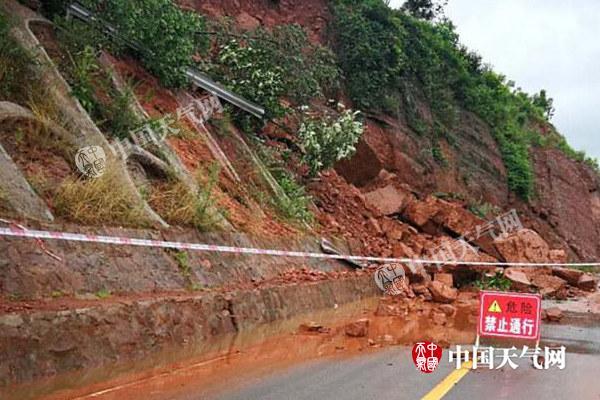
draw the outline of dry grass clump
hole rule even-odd
[[[148,201],[151,207],[168,223],[174,225],[193,226],[203,231],[209,230],[215,226],[220,220],[219,210],[215,207],[214,191],[218,178],[219,170],[215,167],[210,167],[206,177],[200,169],[196,174],[200,188],[197,193],[193,193],[183,182],[177,181],[170,181],[153,185],[149,197]]]
[[[174,225],[193,225],[193,221],[196,213],[195,206],[196,197],[188,188],[184,183],[178,181],[174,182],[162,182],[152,185],[151,191],[149,195],[148,202],[153,209],[167,222]]]
[[[54,200],[54,208],[56,213],[73,221],[84,224],[97,225],[109,224],[140,227],[147,226],[149,222],[146,218],[142,204],[133,196],[129,194],[125,187],[118,184],[117,174],[114,169],[107,168],[105,174],[97,178],[91,179],[75,178],[69,177],[57,188]]]

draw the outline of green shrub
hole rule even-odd
[[[433,159],[439,164],[444,167],[448,167],[448,161],[445,156],[442,149],[441,148],[437,142],[432,148],[431,150]]]
[[[174,257],[176,260],[179,269],[185,279],[190,279],[192,272],[191,267],[189,263],[189,256],[187,252],[178,250],[174,252]]]
[[[216,60],[218,64],[218,74],[230,89],[238,94],[259,104],[268,110],[269,117],[276,118],[285,115],[285,110],[278,100],[285,92],[283,73],[282,69],[274,64],[266,50],[261,47],[247,46],[235,39],[221,46]],[[248,131],[252,130],[252,119],[246,114],[235,114],[238,123]]]
[[[205,23],[203,17],[195,13],[183,11],[170,0],[86,0],[82,2],[96,12],[97,16],[110,24],[117,30],[119,39],[135,45],[140,48],[136,52],[147,69],[153,73],[167,86],[180,86],[187,82],[185,71],[192,63],[192,56],[199,50],[206,50],[208,44],[205,38],[197,34],[205,29]]]
[[[351,156],[356,151],[355,146],[362,134],[364,129],[364,124],[356,119],[360,113],[357,111],[347,110],[342,108],[341,114],[336,118],[326,116],[317,118],[310,117],[306,117],[299,129],[298,136],[301,142],[304,152],[303,161],[309,168],[311,175],[315,175],[320,171],[332,167],[334,163],[340,160]]]
[[[218,185],[221,168],[217,161],[208,166],[205,177],[205,171],[198,170],[197,177],[199,188],[194,206],[194,210],[193,221],[195,226],[202,231],[207,231],[213,228],[219,221],[222,217],[224,210],[218,209],[217,204],[217,200],[215,197],[215,189]]]
[[[257,144],[257,152],[271,174],[285,194],[285,197],[276,195],[272,198],[271,203],[276,209],[281,216],[289,220],[302,222],[310,224],[314,221],[314,216],[310,209],[310,205],[312,200],[311,196],[307,194],[305,189],[296,179],[293,173],[288,170],[284,162],[286,157],[284,152],[279,159],[273,149],[256,140]],[[266,201],[266,197],[263,192],[258,192],[259,202],[263,205]]]
[[[297,104],[306,104],[313,98],[322,97],[329,92],[335,91],[338,86],[339,71],[337,65],[337,59],[332,51],[320,45],[313,45],[309,43],[305,32],[301,26],[294,24],[290,25],[282,25],[275,27],[270,31],[260,27],[252,33],[256,39],[252,41],[252,46],[262,48],[267,56],[270,63],[281,71],[285,95]]]
[[[108,36],[104,35],[99,28],[93,25],[89,25],[75,18],[68,18],[60,16],[56,16],[53,20],[56,30],[58,41],[62,48],[67,49],[72,53],[79,53],[84,52],[85,48],[90,47],[96,51],[104,50],[108,51],[114,55],[121,55],[125,50],[124,43],[119,41],[113,40]]]
[[[271,31],[261,28],[242,34],[237,33],[224,22],[217,26],[220,34],[217,40],[217,50],[208,69],[210,74],[240,95],[259,104],[265,108],[269,118],[278,118],[290,111],[281,105],[280,100],[283,96],[297,104],[306,104],[315,97],[321,97],[337,89],[339,73],[334,53],[324,47],[310,44],[303,29],[297,25],[284,25],[276,27]],[[244,114],[236,113],[234,117],[239,126],[250,132],[260,127],[257,121]]]
[[[511,281],[507,278],[506,278],[502,272],[497,272],[492,276],[488,276],[484,275],[482,279],[474,282],[474,286],[482,290],[493,289],[504,291],[508,291],[511,286]]]
[[[521,139],[512,141],[502,136],[498,138],[503,158],[507,171],[508,185],[511,190],[525,200],[529,200],[533,193],[534,171],[529,155],[528,144]]]
[[[105,288],[103,288],[96,292],[95,294],[98,299],[106,299],[110,298],[112,294],[111,291]]]
[[[335,40],[334,48],[338,57],[340,65],[345,77],[345,83],[347,91],[355,105],[359,108],[391,111],[395,106],[395,90],[398,86],[401,71],[405,61],[403,50],[404,33],[398,23],[393,18],[389,8],[382,1],[345,1],[339,0],[334,2],[332,8],[334,17],[332,23]]]
[[[275,196],[273,203],[283,217],[293,221],[299,221],[311,224],[314,220],[314,214],[308,209],[311,202],[311,197],[306,193],[305,188],[296,181],[291,173],[284,169],[281,169],[275,173],[272,169],[272,173],[280,186],[285,193],[287,197]]]
[[[101,111],[101,107],[96,100],[95,93],[95,83],[94,74],[97,74],[100,70],[94,51],[91,47],[85,47],[81,53],[75,55],[75,57],[71,56],[72,64],[72,74],[73,78],[72,85],[72,93],[80,102],[83,107],[90,114]]]
[[[64,66],[73,94],[93,119],[101,130],[105,131],[116,137],[123,138],[129,137],[130,133],[142,123],[132,109],[134,98],[133,90],[128,86],[119,91],[114,87],[110,73],[104,70],[97,61],[97,55],[92,47],[86,46],[80,51],[70,49],[65,45],[63,49],[68,55],[71,62]]]

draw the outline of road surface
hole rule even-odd
[[[562,370],[556,368],[537,370],[532,367],[530,360],[518,360],[519,368],[505,367],[499,370],[485,368],[471,369],[454,384],[457,375],[455,366],[450,364],[445,353],[443,362],[433,374],[424,374],[416,370],[412,362],[409,348],[403,347],[388,348],[375,353],[344,359],[329,359],[310,362],[264,377],[245,378],[241,376],[229,378],[226,388],[207,397],[217,400],[279,400],[286,399],[301,400],[318,399],[377,400],[420,399],[429,394],[429,399],[493,399],[528,400],[537,399],[600,400],[600,326],[582,327],[555,325],[545,329],[544,339],[549,343],[561,343],[567,347],[566,369]],[[197,400],[207,398],[206,394],[186,394],[176,400]]]

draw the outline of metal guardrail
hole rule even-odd
[[[256,104],[243,98],[228,90],[220,84],[214,81],[203,73],[190,67],[185,73],[192,82],[192,83],[228,102],[259,118],[263,118],[265,115],[265,110]]]
[[[205,74],[193,68],[188,68],[185,73],[191,83],[207,91],[225,101],[259,118],[265,117],[265,109],[262,107],[232,92],[213,80]],[[94,13],[88,10],[79,3],[73,2],[67,8],[67,16],[75,17],[89,24],[94,23],[102,25],[105,33],[122,41],[134,50],[151,53],[138,43],[132,42],[119,36],[118,31],[107,23],[95,17]]]

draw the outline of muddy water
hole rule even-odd
[[[419,303],[413,306],[407,315],[398,317],[378,317],[373,315],[379,300],[375,298],[300,316],[292,319],[203,343],[190,343],[184,348],[165,349],[144,361],[119,367],[113,366],[77,373],[72,373],[31,385],[12,388],[6,399],[25,399],[42,398],[46,400],[67,399],[87,399],[118,400],[139,399],[142,394],[145,400],[164,399],[183,396],[187,393],[211,393],[227,385],[227,376],[255,378],[295,364],[323,357],[348,357],[365,352],[372,352],[383,346],[414,343],[419,340],[433,340],[443,343],[467,343],[473,341],[475,328],[471,307],[457,307],[457,315],[442,326],[433,324],[429,317],[433,305],[429,303]],[[369,318],[370,324],[368,336],[361,338],[349,338],[344,333],[344,325],[359,318]],[[308,332],[304,333],[298,331],[299,325],[311,321],[327,328],[325,333]]]

